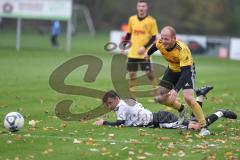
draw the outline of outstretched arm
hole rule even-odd
[[[116,126],[123,125],[125,122],[125,120],[118,120],[114,122],[105,121],[104,120],[103,125]]]
[[[148,49],[147,55],[150,56],[156,51],[158,50],[156,46],[156,43],[154,43],[149,50]]]
[[[118,120],[114,122],[104,121],[103,119],[99,119],[99,120],[95,122],[95,125],[101,126],[102,125],[115,126],[119,126],[124,124],[125,122],[125,120]]]
[[[172,123],[160,123],[159,126],[161,128],[178,129],[187,129],[187,125],[185,123],[181,124],[177,123],[179,122],[174,122]]]
[[[146,48],[147,48],[152,44],[153,44],[156,39],[156,35],[153,35],[149,41],[143,46]]]
[[[148,52],[145,53],[144,57],[145,59],[149,59],[149,55],[150,57],[154,52],[158,50],[156,46],[156,43],[154,43],[150,48],[148,51]]]

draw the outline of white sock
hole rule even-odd
[[[223,116],[223,112],[219,111],[218,111],[214,113],[217,117],[218,115],[218,119],[219,118]]]
[[[205,96],[201,95],[197,97],[196,100],[198,102],[203,102],[204,97]]]

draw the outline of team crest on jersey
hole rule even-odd
[[[181,45],[176,44],[176,47],[179,51],[183,49],[179,46]]]

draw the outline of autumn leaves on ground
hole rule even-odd
[[[70,99],[74,101],[70,110],[74,113],[81,113],[93,109],[101,103],[99,99],[78,95],[79,96],[61,94],[53,90],[49,85],[49,78],[52,72],[60,65],[72,58],[81,55],[93,55],[99,58],[103,61],[103,66],[95,82],[84,82],[83,80],[86,68],[82,67],[75,70],[66,78],[65,83],[77,86],[84,86],[105,91],[113,88],[110,71],[112,54],[104,51],[103,47],[108,41],[108,35],[104,34],[98,36],[94,38],[90,38],[84,35],[74,37],[72,50],[70,54],[65,52],[64,49],[51,48],[47,36],[40,37],[35,35],[27,35],[23,37],[23,48],[19,54],[14,49],[14,33],[4,39],[0,39],[0,110],[0,118],[3,119],[4,115],[11,111],[19,111],[25,118],[25,125],[23,129],[18,132],[12,134],[8,133],[0,121],[0,160],[11,159],[19,160],[50,159],[166,159],[240,159],[240,120],[234,120],[220,119],[210,127],[211,135],[203,138],[198,136],[197,132],[188,130],[161,129],[141,128],[111,127],[97,127],[91,124],[95,121],[93,120],[82,122],[73,121],[69,122],[63,121],[57,118],[54,113],[55,105],[62,100]],[[204,113],[207,115],[215,111],[220,108],[227,108],[239,114],[240,112],[240,98],[239,93],[240,87],[239,83],[240,79],[239,72],[240,61],[221,60],[215,57],[194,56],[197,69],[197,74],[196,87],[200,87],[205,84],[209,84],[214,85],[214,90],[209,93],[203,107]],[[146,98],[139,98],[139,101],[152,111],[165,110],[170,109],[153,102],[151,97]],[[158,56],[154,56],[154,62],[167,65],[162,58]],[[103,117],[114,121],[114,113],[109,113]],[[64,44],[64,37],[61,37],[62,44]]]

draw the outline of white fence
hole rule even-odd
[[[177,39],[178,39],[188,44],[189,48],[192,50],[193,54],[206,54],[215,55],[221,58],[228,58],[236,60],[240,60],[240,38],[222,37],[207,36],[197,35],[193,35],[177,34]],[[125,33],[121,31],[115,30],[110,32],[110,42],[112,42],[118,45],[120,44],[122,40],[126,33]],[[120,52],[120,50],[118,46],[114,51],[115,52]]]

